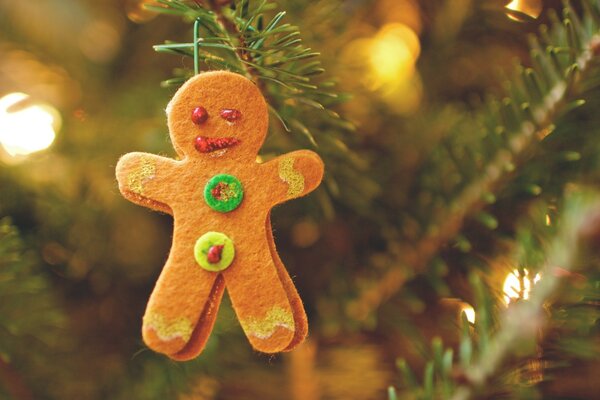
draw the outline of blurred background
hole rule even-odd
[[[479,117],[487,96],[505,93],[504,83],[519,61],[530,65],[528,36],[555,18],[560,1],[442,0],[278,0],[269,15],[286,10],[285,21],[299,27],[304,45],[318,51],[325,72],[314,79],[321,84],[335,82],[338,99],[325,104],[332,114],[343,116],[336,123],[310,122],[317,110],[297,113],[300,124],[288,134],[274,117],[263,154],[266,158],[298,148],[313,148],[326,160],[327,180],[315,194],[274,209],[273,222],[277,247],[304,300],[310,323],[309,341],[291,353],[272,356],[252,351],[226,298],[205,352],[193,362],[176,363],[147,349],[141,340],[141,319],[145,305],[171,245],[172,218],[126,202],[119,194],[114,176],[116,161],[125,152],[140,151],[176,156],[169,141],[164,108],[177,88],[161,85],[175,70],[191,72],[194,63],[190,57],[156,53],[151,46],[168,41],[191,42],[192,23],[177,16],[161,15],[144,8],[147,0],[0,0],[0,399],[385,399],[388,385],[402,386],[396,363],[401,358],[419,372],[431,355],[430,340],[441,336],[450,347],[459,345],[463,312],[473,322],[477,305],[468,277],[473,270],[483,273],[487,295],[499,310],[516,298],[524,299],[539,277],[534,269],[525,271],[514,246],[519,221],[537,218],[530,205],[544,203],[543,224],[553,222],[563,188],[576,184],[596,185],[600,169],[597,107],[600,95],[592,91],[600,77],[586,87],[589,102],[574,113],[552,114],[548,130],[522,164],[507,162],[508,183],[489,189],[489,201],[435,248],[418,247],[427,223],[437,217],[438,195],[448,204],[453,202],[444,187],[455,179],[454,166],[471,157],[483,166],[488,156],[477,148]],[[532,397],[581,399],[597,397],[598,322],[596,301],[578,340],[579,358],[565,351],[554,365],[572,374],[543,373],[539,346],[527,353],[528,379],[498,375],[500,391],[490,398],[508,398],[507,382],[518,382]],[[474,180],[481,171],[468,169],[463,175]],[[208,7],[229,7],[229,2],[210,1]]]

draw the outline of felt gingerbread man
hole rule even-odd
[[[264,163],[256,163],[257,155],[268,130],[268,107],[258,88],[249,80],[240,75],[225,71],[214,71],[197,75],[186,82],[177,92],[167,107],[168,125],[172,142],[180,159],[172,159],[145,153],[128,153],[119,160],[116,171],[120,191],[131,202],[173,215],[174,233],[170,254],[151,295],[143,319],[142,337],[149,347],[176,360],[186,360],[196,357],[203,349],[214,324],[222,296],[226,287],[240,323],[252,346],[258,351],[272,353],[290,350],[303,341],[307,333],[307,320],[301,300],[275,249],[270,220],[270,209],[279,203],[305,195],[315,189],[322,179],[324,168],[321,159],[313,152],[305,150],[291,152]]]

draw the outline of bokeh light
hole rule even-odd
[[[301,248],[305,248],[311,246],[318,241],[321,233],[320,232],[318,224],[314,221],[310,219],[304,219],[294,225],[291,233],[292,237],[292,241],[294,245]]]
[[[397,23],[394,23],[383,26],[372,41],[372,46],[369,56],[369,61],[373,79],[373,83],[376,88],[395,83],[413,76],[415,66],[415,62],[419,55],[420,51],[420,44],[417,35],[406,25]]]
[[[80,34],[78,43],[81,51],[88,59],[94,62],[101,63],[108,62],[114,58],[119,50],[121,37],[118,28],[115,23],[107,19],[98,18],[89,23]]]
[[[543,7],[542,0],[512,0],[506,7],[507,9],[520,12],[529,16],[533,18],[537,18],[541,14]],[[509,14],[508,13],[508,17],[514,20],[520,20],[513,15]]]
[[[515,269],[507,275],[503,285],[503,296],[505,304],[508,305],[516,301],[521,299],[525,300],[529,298],[532,288],[541,278],[540,274],[538,273],[531,277],[532,274],[526,269],[521,270]]]
[[[420,33],[422,29],[422,25],[420,7],[417,0],[380,0],[374,3],[376,15],[378,19],[387,23],[392,22],[401,23],[407,26],[416,33]]]
[[[155,18],[158,14],[155,12],[147,9],[144,5],[156,5],[157,3],[152,0],[127,0],[125,4],[125,8],[126,14],[128,19],[135,23],[141,24],[149,21]]]
[[[41,98],[59,108],[67,109],[76,105],[81,101],[81,85],[71,73],[63,66],[43,58],[41,54],[32,52],[13,44],[0,41],[0,78],[3,91],[13,91],[15,87],[27,92],[32,98]]]
[[[461,317],[463,313],[470,324],[474,324],[476,320],[476,316],[474,308],[469,304],[467,303],[462,303],[461,306]]]
[[[0,99],[0,143],[6,152],[12,157],[25,156],[46,149],[54,142],[60,123],[60,116],[55,109],[45,104],[33,103],[29,95],[22,93],[10,93]]]
[[[414,112],[420,103],[422,95],[422,85],[415,66],[421,50],[419,38],[415,32],[405,24],[395,22],[384,25],[373,37],[357,39],[349,44],[345,52],[345,60],[354,66],[364,77],[361,81],[368,91],[377,92],[383,101],[388,105],[391,110],[400,114],[408,114]]]

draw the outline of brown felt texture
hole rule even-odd
[[[190,340],[186,346],[177,353],[168,355],[173,359],[179,361],[185,361],[193,359],[201,353],[209,337],[216,320],[217,314],[224,291],[225,286],[223,278],[220,274],[216,280],[211,295],[205,305],[205,308],[193,332]]]
[[[174,235],[170,254],[152,293],[144,316],[143,337],[148,346],[177,360],[191,359],[202,351],[214,323],[223,292],[226,287],[239,320],[252,346],[257,350],[268,353],[290,350],[301,342],[307,334],[307,320],[301,300],[275,249],[269,216],[272,207],[287,200],[305,195],[316,188],[322,179],[324,168],[321,160],[314,152],[303,150],[288,153],[263,164],[256,163],[256,156],[265,138],[268,126],[268,112],[266,102],[254,84],[240,75],[224,71],[217,71],[197,75],[184,84],[175,95],[167,108],[168,122],[171,139],[180,161],[144,153],[129,153],[119,160],[116,173],[121,193],[134,203],[174,215]],[[199,237],[208,231],[222,232],[234,242],[235,258],[229,267],[220,273],[203,270],[194,259],[194,244]],[[206,184],[216,174],[234,175],[243,185],[244,197],[242,203],[233,212],[219,213],[205,204],[203,192]],[[204,154],[194,148],[194,140],[198,135],[210,138],[234,137],[240,140],[239,145]],[[202,124],[193,124],[191,117],[192,109],[203,106],[208,112],[208,119]],[[241,111],[241,118],[231,124],[219,116],[222,109],[235,109]]]
[[[295,331],[293,339],[283,351],[289,351],[304,341],[308,333],[308,322],[302,301],[297,291],[293,282],[280,258],[275,246],[272,230],[270,216],[269,214],[266,224],[266,228],[271,255],[274,261],[280,279],[284,286],[288,296],[288,300],[293,310],[295,327]]]

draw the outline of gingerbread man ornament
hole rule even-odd
[[[176,360],[186,360],[196,357],[204,347],[214,324],[222,296],[226,287],[240,323],[252,346],[258,351],[272,353],[290,350],[303,341],[307,333],[307,320],[301,300],[275,249],[270,222],[270,209],[279,203],[305,195],[315,189],[323,178],[323,162],[314,152],[302,150],[289,153],[264,163],[257,163],[256,158],[268,130],[268,114],[267,105],[257,86],[240,75],[225,71],[200,73],[187,81],[177,92],[167,107],[168,125],[173,146],[179,156],[178,160],[145,153],[128,153],[119,160],[116,171],[120,191],[131,202],[173,215],[174,221],[174,235],[170,254],[151,295],[143,319],[142,337],[149,347]]]

